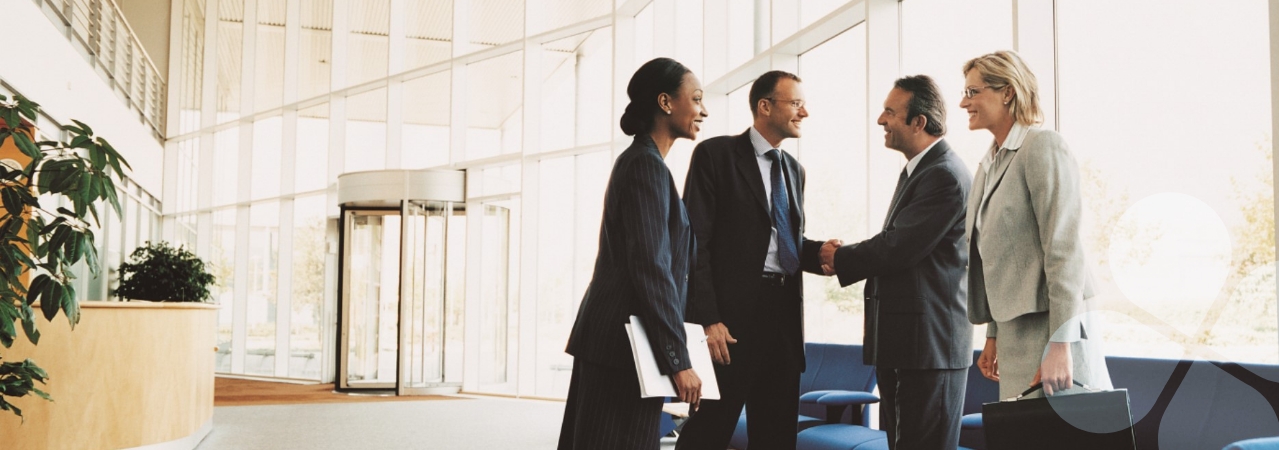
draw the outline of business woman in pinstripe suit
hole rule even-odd
[[[976,324],[987,323],[987,340],[978,364],[984,376],[1000,383],[1000,398],[1009,398],[1042,381],[1044,394],[1074,393],[1072,380],[1103,390],[1111,387],[1098,332],[1087,318],[1087,299],[1094,296],[1093,281],[1087,267],[1080,231],[1082,202],[1077,164],[1060,133],[1033,126],[1042,120],[1035,76],[1015,52],[1001,51],[971,59],[963,68],[966,86],[960,106],[968,112],[970,130],[986,129],[994,135],[994,144],[986,151],[977,171],[968,203],[966,225],[969,235],[969,320]]]
[[[575,358],[558,448],[562,450],[631,449],[659,449],[659,429],[662,398],[642,398],[625,326],[632,314],[641,318],[662,374],[671,376],[681,400],[696,405],[700,397],[701,381],[691,367],[687,352],[684,317],[692,241],[688,217],[664,158],[676,138],[695,139],[703,119],[709,115],[703,105],[700,81],[684,66],[669,58],[657,58],[639,67],[626,88],[630,101],[621,120],[621,130],[635,139],[616,161],[606,190],[599,246],[593,277],[581,305],[565,351]]]

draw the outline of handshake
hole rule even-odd
[[[838,239],[831,239],[824,243],[821,247],[819,252],[819,256],[822,270],[824,275],[829,276],[836,274],[834,257],[836,252],[843,244],[842,240]]]

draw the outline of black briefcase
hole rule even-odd
[[[1127,390],[1095,391],[1070,395],[1062,395],[1043,398],[1021,399],[1041,387],[1036,385],[1015,399],[984,404],[982,420],[987,450],[1065,449],[1134,450],[1135,446],[1129,400]]]

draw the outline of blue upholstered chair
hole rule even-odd
[[[819,425],[837,423],[867,425],[869,404],[878,402],[880,398],[870,393],[875,389],[876,379],[874,368],[863,364],[862,346],[818,343],[805,343],[807,370],[801,375],[799,415],[797,419],[797,432]],[[744,410],[729,445],[737,449],[748,449],[747,428],[747,416]]]

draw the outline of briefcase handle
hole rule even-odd
[[[1004,401],[1014,401],[1019,400],[1024,397],[1038,390],[1042,389],[1042,383],[1037,383],[1016,397]],[[1086,385],[1081,383],[1077,380],[1072,380],[1073,384],[1088,390],[1095,391],[1095,390]]]

